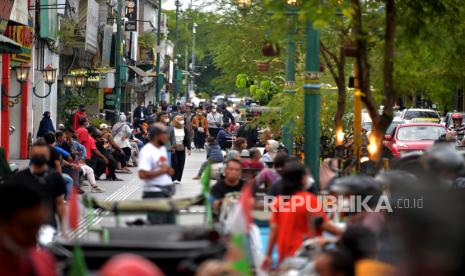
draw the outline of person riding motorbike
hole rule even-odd
[[[464,138],[465,132],[465,124],[463,124],[463,115],[460,113],[456,113],[452,114],[452,119],[453,123],[452,124],[448,129],[448,133],[447,133],[450,138],[455,139],[457,140],[458,144],[464,145],[463,136]]]

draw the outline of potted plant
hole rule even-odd
[[[256,61],[257,69],[258,71],[265,72],[269,70],[270,65],[269,61]]]

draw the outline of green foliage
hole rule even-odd
[[[147,49],[154,48],[156,45],[156,37],[154,32],[145,32],[141,34],[139,34],[138,39],[138,45],[143,48],[149,48]]]
[[[82,91],[82,96],[77,90],[71,91],[72,90],[64,91],[63,89],[63,95],[60,95],[60,101],[58,102],[59,118],[58,120],[68,125],[72,124],[72,118],[75,112],[78,108],[80,104],[88,105],[95,104],[98,100],[98,89],[92,88],[87,88]]]
[[[89,124],[97,128],[100,128],[100,125],[105,123],[106,125],[107,121],[102,118],[98,117],[92,117],[94,118],[90,119]]]
[[[64,47],[75,48],[84,48],[85,42],[84,38],[80,34],[80,29],[78,23],[71,18],[66,17],[62,22],[60,26],[60,30],[58,32],[58,37],[60,42]]]

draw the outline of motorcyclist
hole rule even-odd
[[[451,138],[456,139],[458,135],[461,136],[461,144],[463,144],[462,138],[465,133],[465,126],[463,123],[463,115],[460,113],[456,113],[452,114],[452,120],[453,122],[451,126],[449,126],[448,130],[448,134]]]

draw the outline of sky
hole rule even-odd
[[[163,0],[162,5],[162,9],[168,10],[172,10],[176,9],[175,2],[175,0]],[[203,5],[207,3],[211,2],[211,0],[192,0],[193,5],[194,7],[197,6]],[[190,4],[191,0],[179,0],[181,4],[181,9],[185,9],[188,8],[189,4]]]

